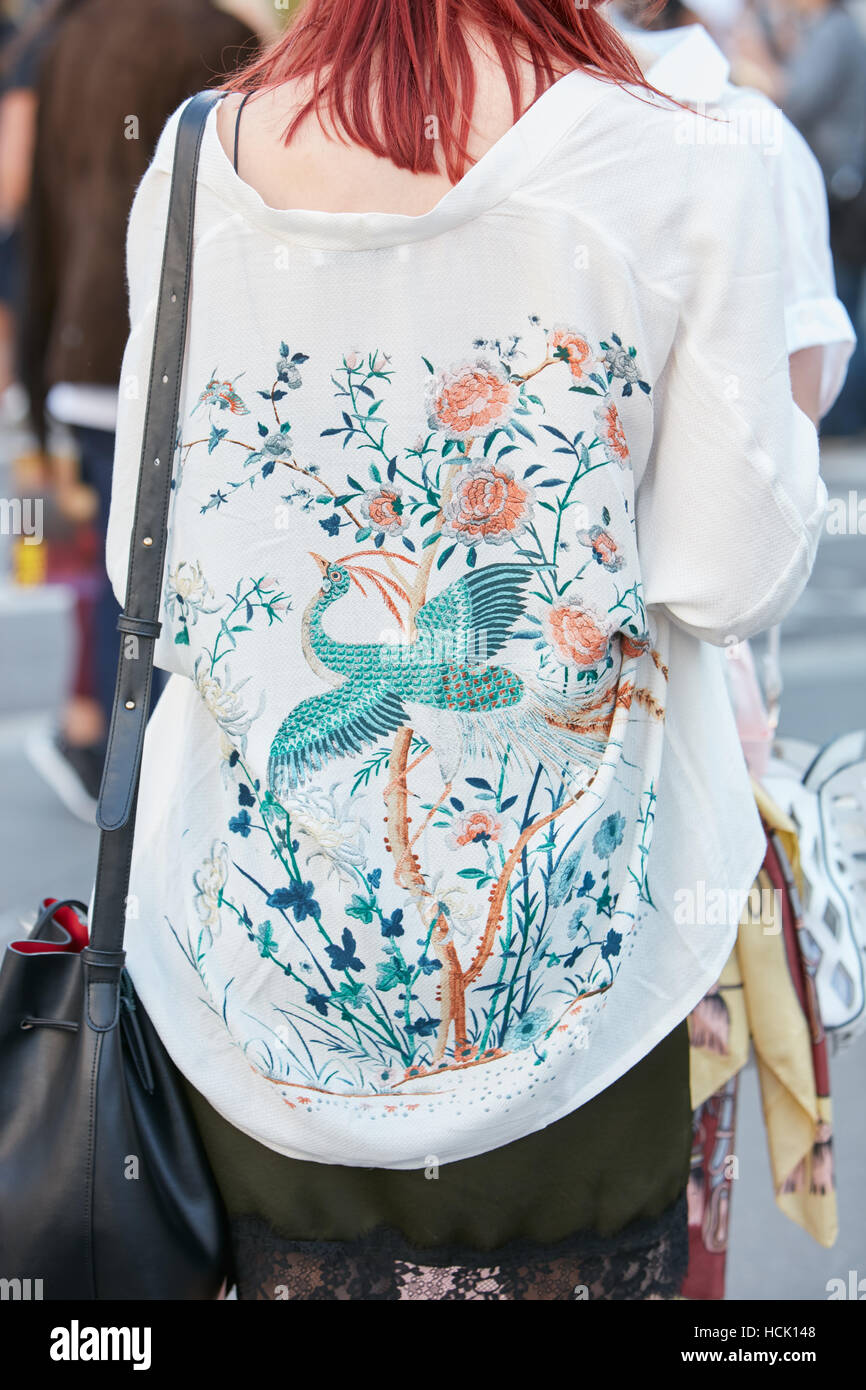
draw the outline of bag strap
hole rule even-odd
[[[135,508],[130,547],[125,607],[117,622],[121,640],[113,707],[96,819],[101,831],[89,945],[83,956],[98,975],[104,966],[116,981],[123,958],[123,936],[144,733],[149,711],[155,643],[161,628],[159,617],[189,302],[197,167],[206,120],[222,94],[204,90],[191,98],[181,113],[177,128]]]

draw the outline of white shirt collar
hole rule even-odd
[[[636,57],[646,78],[661,91],[680,100],[711,102],[720,98],[729,79],[730,66],[726,57],[702,25],[694,24],[667,30],[649,31],[631,26],[612,10],[607,15]]]

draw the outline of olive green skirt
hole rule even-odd
[[[282,1156],[233,1127],[187,1082],[187,1088],[202,1138],[231,1219],[236,1248],[245,1266],[256,1266],[256,1249],[271,1273],[310,1243],[334,1245],[363,1242],[368,1256],[376,1250],[387,1259],[422,1251],[425,1263],[479,1264],[479,1254],[527,1242],[544,1249],[580,1237],[577,1249],[599,1253],[650,1247],[658,1240],[674,1245],[681,1265],[686,1235],[684,1194],[688,1175],[691,1140],[688,1030],[684,1021],[625,1075],[580,1108],[538,1132],[481,1155],[429,1169],[397,1170],[330,1165]],[[358,1291],[352,1297],[391,1297],[403,1295]],[[297,1296],[340,1297],[322,1292]],[[240,1295],[279,1297],[274,1292]]]

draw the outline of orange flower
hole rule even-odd
[[[650,643],[649,638],[642,638],[634,637],[624,632],[621,634],[621,648],[623,656],[627,659],[639,656],[643,654],[649,649]]]
[[[595,409],[594,415],[598,428],[598,435],[609,461],[616,463],[624,469],[629,463],[629,450],[623,426],[615,405],[611,398],[607,397],[602,405]]]
[[[452,847],[459,848],[472,843],[498,840],[502,829],[501,823],[489,811],[477,810],[461,815],[454,823],[451,834],[447,837]]]
[[[588,610],[575,602],[561,602],[551,609],[547,619],[548,637],[555,651],[564,662],[586,669],[593,667],[607,659],[613,630]]]
[[[458,480],[445,507],[445,522],[442,528],[443,535],[453,536],[469,547],[481,541],[491,544],[502,544],[522,533],[531,517],[533,496],[531,488],[517,482],[509,468],[479,460],[468,467]]]
[[[596,562],[611,572],[617,572],[625,563],[624,558],[619,553],[617,544],[611,535],[600,526],[596,525],[586,530],[577,531],[577,538],[580,543],[591,548]]]
[[[587,338],[582,334],[564,327],[557,327],[552,330],[548,343],[548,351],[551,356],[559,356],[568,362],[571,373],[576,380],[585,379],[588,373],[584,368],[595,361],[593,350]]]
[[[429,428],[445,433],[449,439],[461,441],[503,426],[508,422],[516,397],[516,391],[504,369],[480,358],[475,363],[459,365],[441,373],[433,380],[428,397]]]
[[[373,529],[391,535],[399,534],[407,524],[403,513],[402,497],[398,489],[382,487],[365,492],[361,506]]]

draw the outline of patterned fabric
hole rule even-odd
[[[755,899],[742,918],[737,946],[719,980],[688,1019],[692,1044],[693,1150],[689,1189],[690,1261],[682,1293],[692,1299],[723,1299],[729,1222],[737,1170],[735,1138],[738,1075],[754,1046],[777,1206],[825,1248],[834,1245],[838,1227],[832,1148],[832,1115],[826,1039],[820,1019],[800,913],[799,864],[795,826],[757,785],[756,793],[769,837],[765,862],[755,886]]]
[[[517,1091],[582,1034],[583,1001],[611,988],[638,913],[654,907],[647,871],[660,759],[667,670],[649,630],[636,552],[628,452],[616,403],[636,388],[650,395],[635,349],[533,321],[528,332],[445,371],[425,360],[427,434],[403,454],[386,418],[400,372],[381,352],[328,363],[337,425],[324,427],[318,465],[301,463],[285,412],[303,416],[308,355],[279,344],[268,376],[205,382],[182,426],[166,596],[169,630],[216,729],[224,798],[210,851],[192,873],[193,927],[168,919],[181,950],[247,1056],[290,1106],[321,1106],[331,1093],[376,1101],[429,1076],[450,1097],[455,1074],[510,1057],[509,1086]],[[300,558],[290,593],[257,570],[227,593],[216,547],[207,571],[185,548],[254,524],[263,485],[279,467],[290,490],[284,502]],[[265,681],[271,647],[298,650],[293,698],[274,700]],[[248,942],[244,1012],[233,1006],[239,942]],[[201,482],[214,490],[202,507]]]
[[[725,1275],[735,1169],[736,1110],[739,1074],[735,1074],[696,1109],[694,1116],[692,1161],[688,1189],[688,1224],[689,1256],[687,1273],[681,1288],[683,1297],[693,1300],[722,1300],[725,1295]]]
[[[148,730],[131,881],[129,963],[143,1001],[177,1065],[233,1124],[287,1155],[335,1163],[416,1168],[493,1149],[553,1122],[610,1084],[681,1020],[722,968],[736,924],[679,922],[674,894],[698,880],[745,892],[761,859],[760,832],[715,654],[700,645],[760,627],[793,601],[807,576],[823,506],[813,430],[792,404],[783,355],[782,285],[758,163],[713,148],[709,165],[671,130],[674,114],[575,72],[554,85],[432,213],[420,218],[271,210],[235,175],[210,117],[203,141],[197,201],[192,306],[180,411],[158,662],[174,673]],[[146,378],[174,117],[137,196],[128,232],[132,331],[125,357],[108,567],[121,590]],[[690,200],[676,239],[610,208],[612,239],[641,226],[633,276],[607,242],[604,176],[588,189],[577,176],[584,142],[623,179],[623,126],[683,163]],[[577,272],[574,246],[590,238],[592,274]],[[590,196],[592,225],[559,212]],[[742,526],[760,515],[760,561]],[[737,392],[719,388],[736,356]]]

